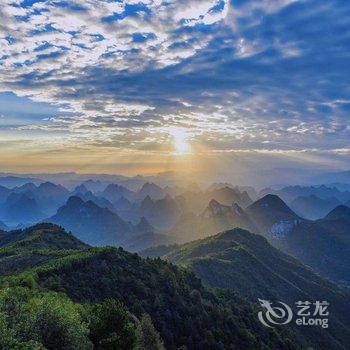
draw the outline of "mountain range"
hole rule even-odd
[[[99,206],[91,200],[85,201],[80,196],[71,196],[65,204],[58,209],[56,214],[44,221],[55,223],[62,226],[67,230],[75,232],[78,238],[87,243],[92,245],[99,246],[105,245],[122,246],[132,251],[139,250],[158,243],[168,243],[169,239],[162,234],[158,234],[145,217],[142,217],[139,222],[135,225],[122,219],[118,215],[107,208],[103,208]]]
[[[296,257],[325,277],[343,284],[349,284],[348,269],[349,242],[347,236],[349,231],[346,219],[342,216],[335,219],[327,215],[310,221],[309,216],[319,217],[329,208],[336,210],[348,194],[325,186],[304,187],[298,186],[291,186],[274,191],[293,199],[292,204],[296,211],[292,210],[279,196],[270,193],[253,202],[247,192],[255,193],[250,188],[236,188],[217,184],[203,191],[195,183],[184,189],[168,187],[164,188],[149,182],[143,184],[138,191],[133,191],[121,185],[109,183],[102,191],[98,189],[102,183],[85,181],[70,192],[62,186],[46,182],[39,184],[28,183],[12,188],[0,187],[0,219],[3,223],[2,229],[43,221],[56,223],[73,232],[84,242],[94,245],[121,245],[125,248],[134,251],[161,244],[183,243],[208,236],[224,230],[239,227],[265,236],[271,244]],[[88,188],[95,185],[95,193]]]
[[[331,187],[323,185],[318,186],[287,186],[280,189],[266,188],[260,191],[259,197],[263,197],[267,194],[273,194],[277,195],[286,202],[290,203],[298,197],[302,197],[314,195],[315,196],[322,199],[336,198],[338,200],[342,203],[350,200],[350,191],[341,191],[335,187]]]
[[[229,184],[215,184],[205,189],[192,182],[189,186],[163,186],[137,178],[132,181],[134,188],[127,188],[124,178],[120,183],[108,183],[108,180],[86,179],[69,190],[62,186],[50,182],[26,183],[10,188],[0,186],[0,296],[0,325],[9,335],[5,348],[16,348],[10,337],[27,343],[26,334],[37,334],[16,330],[22,323],[15,321],[1,323],[3,319],[12,320],[13,315],[3,302],[8,296],[24,307],[20,313],[29,324],[38,316],[26,316],[28,312],[36,312],[33,306],[38,295],[44,300],[60,296],[60,306],[55,310],[66,310],[68,304],[78,313],[74,320],[84,320],[106,304],[118,302],[118,316],[121,311],[131,338],[125,335],[115,338],[107,334],[103,339],[113,343],[115,348],[123,348],[115,343],[117,338],[129,343],[139,341],[138,329],[146,317],[155,343],[164,345],[167,349],[189,348],[228,349],[346,349],[350,341],[350,317],[345,311],[350,307],[350,212],[348,192],[326,186],[292,186],[264,190],[259,193],[248,187],[234,187]],[[269,329],[260,324],[256,316],[261,307],[257,299],[284,302],[291,306],[301,300],[326,300],[330,303],[329,328],[288,326]],[[95,322],[90,321],[75,324],[74,328],[87,327],[83,344],[96,344],[101,341],[94,328],[102,319]],[[8,226],[15,227],[24,224],[26,228],[11,230]],[[45,327],[49,327],[51,319],[45,322]],[[44,343],[46,338],[36,335]]]
[[[198,216],[189,214],[181,219],[167,235],[173,238],[174,242],[182,243],[209,236],[221,231],[239,227],[263,235],[274,246],[296,257],[306,264],[310,266],[323,276],[337,282],[349,284],[350,248],[350,229],[347,206],[339,206],[322,219],[312,221],[301,218],[289,208],[285,202],[277,196],[269,194],[253,203],[244,210],[236,204],[232,206],[226,206],[212,200],[202,214]]]

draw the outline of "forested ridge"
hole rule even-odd
[[[276,330],[264,328],[256,318],[256,310],[252,304],[230,292],[216,293],[208,288],[192,273],[160,259],[144,259],[121,248],[91,248],[85,245],[79,246],[79,241],[56,225],[41,224],[17,233],[18,238],[7,242],[8,236],[0,237],[0,261],[8,259],[22,259],[25,254],[29,268],[23,263],[21,270],[17,267],[15,272],[7,271],[1,278],[0,317],[2,335],[1,346],[5,349],[91,349],[176,349],[184,346],[189,349],[300,349],[303,340],[284,329]],[[46,256],[46,261],[38,261],[37,256]]]

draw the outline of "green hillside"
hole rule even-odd
[[[314,345],[320,347],[322,342],[331,341],[340,342],[344,345],[349,343],[350,325],[349,315],[344,313],[344,309],[348,309],[350,305],[350,296],[333,284],[321,278],[310,269],[302,265],[299,261],[271,246],[265,238],[241,229],[234,229],[200,240],[177,246],[169,247],[167,252],[164,247],[159,247],[159,252],[164,254],[164,258],[193,272],[208,285],[213,288],[226,288],[240,295],[245,296],[256,302],[258,298],[284,301],[291,305],[300,300],[328,300],[332,306],[332,319],[331,326],[328,331],[312,329],[299,329]],[[146,250],[143,255],[156,256],[158,248]]]
[[[184,345],[189,349],[300,349],[305,341],[300,335],[294,334],[286,328],[274,330],[266,328],[260,324],[256,316],[257,309],[250,303],[229,292],[220,296],[202,285],[201,281],[192,273],[159,259],[145,259],[117,248],[87,248],[84,244],[77,250],[78,242],[69,233],[53,234],[60,229],[56,226],[45,225],[29,229],[30,234],[17,233],[18,240],[12,239],[5,244],[2,249],[9,249],[13,246],[12,256],[16,258],[16,248],[21,256],[26,252],[35,256],[46,253],[47,261],[41,261],[37,264],[31,261],[26,269],[22,260],[22,272],[0,278],[0,328],[5,336],[2,340],[2,348],[41,349],[162,349],[161,341],[167,349],[176,349]],[[22,244],[29,241],[35,244]]]
[[[29,228],[22,230],[11,231],[0,235],[0,248],[6,247],[14,249],[18,248],[19,249],[23,248],[28,249],[83,249],[89,247],[89,246],[76,238],[76,237],[69,233],[59,226],[48,223],[44,223],[42,224],[38,224]]]
[[[60,227],[56,225],[42,223],[23,230],[18,230],[2,233],[0,236],[0,275],[6,274],[17,273],[30,267],[49,262],[53,259],[69,254],[73,251],[89,248],[89,246],[79,240],[70,233],[68,233]]]

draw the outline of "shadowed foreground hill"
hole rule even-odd
[[[153,334],[152,343],[156,344],[157,330],[167,349],[176,349],[184,345],[189,349],[296,349],[306,344],[304,339],[289,332],[287,328],[276,330],[267,329],[260,324],[256,316],[257,309],[248,302],[230,293],[219,296],[202,285],[201,281],[192,273],[159,259],[144,259],[135,254],[129,253],[120,248],[90,248],[56,226],[48,224],[42,224],[26,230],[14,232],[11,238],[7,234],[1,237],[2,249],[11,251],[12,257],[21,256],[27,253],[30,259],[44,254],[47,261],[30,261],[27,269],[22,259],[21,268],[15,269],[20,274],[0,278],[0,326],[6,336],[1,339],[4,348],[16,348],[13,344],[24,344],[31,349],[41,349],[40,344],[49,349],[133,349],[145,340],[146,334]],[[161,349],[159,340],[157,346],[152,348]],[[151,315],[148,321],[145,314]]]
[[[143,256],[155,256],[160,255],[167,260],[185,267],[192,271],[208,285],[215,288],[227,288],[254,301],[258,299],[280,300],[291,305],[300,300],[305,301],[327,300],[331,304],[330,325],[329,332],[322,329],[312,328],[302,328],[298,329],[318,348],[322,348],[322,342],[331,342],[336,348],[338,341],[344,346],[350,342],[350,319],[348,314],[344,313],[350,306],[350,296],[333,284],[324,280],[297,260],[271,246],[265,238],[241,229],[234,229],[207,238],[182,245],[154,248],[142,252]]]
[[[341,204],[322,219],[314,221],[305,221],[294,227],[290,234],[283,239],[275,242],[276,246],[293,255],[311,267],[323,276],[337,282],[349,286],[350,282],[350,208]]]

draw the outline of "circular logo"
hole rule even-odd
[[[290,307],[286,304],[280,301],[277,303],[281,306],[272,306],[272,302],[266,300],[258,299],[261,305],[265,310],[265,312],[261,311],[258,313],[258,317],[261,323],[267,327],[273,328],[274,325],[284,325],[289,323],[292,319],[293,313]]]

